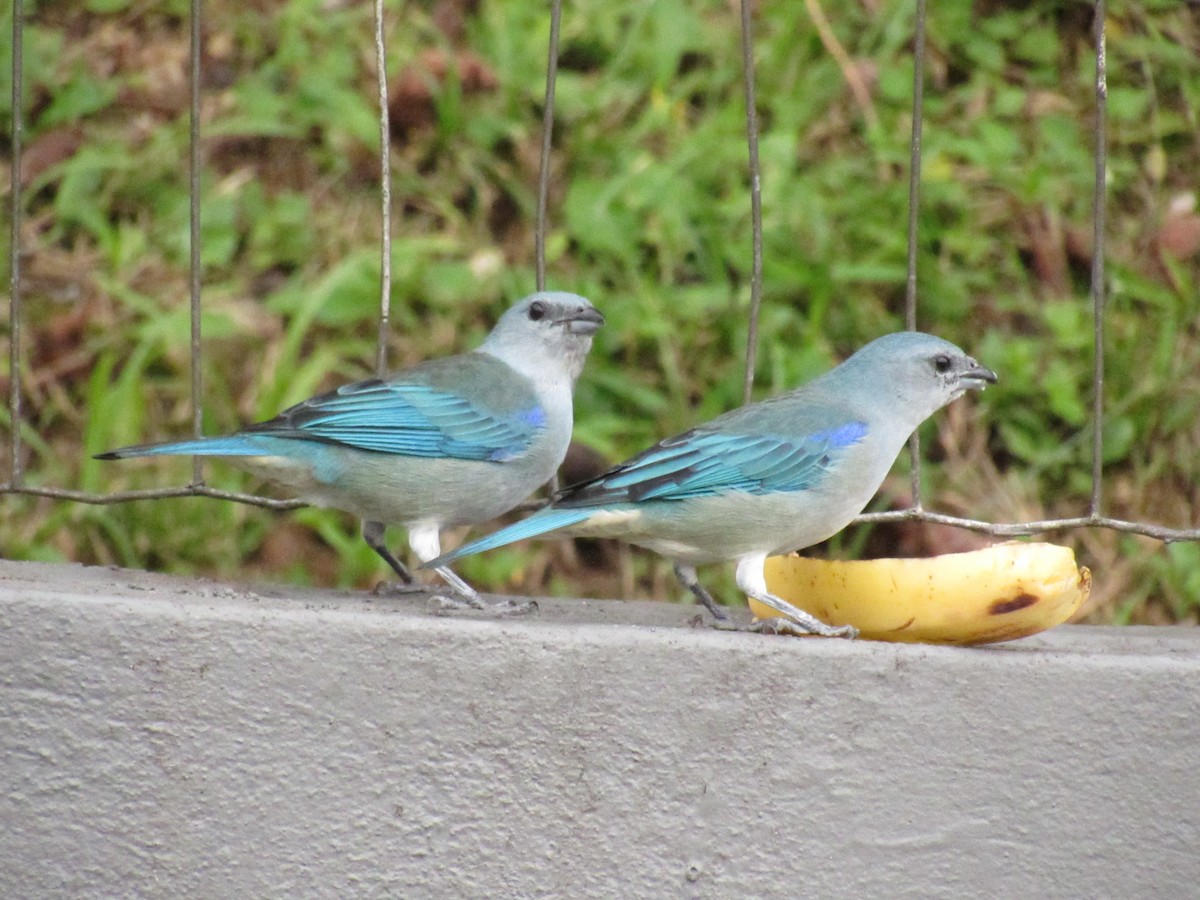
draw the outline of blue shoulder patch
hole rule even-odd
[[[843,448],[861,442],[866,436],[868,429],[866,423],[854,421],[824,432],[819,432],[810,436],[809,440],[814,442],[825,441],[833,448]]]
[[[541,428],[545,426],[547,422],[547,413],[540,405],[536,405],[524,411],[523,411],[516,416],[518,421],[532,428]]]

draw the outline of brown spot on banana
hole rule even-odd
[[[995,601],[990,605],[988,610],[990,615],[1002,615],[1030,607],[1038,602],[1040,598],[1028,593],[1022,593],[1008,600],[1003,599]]]

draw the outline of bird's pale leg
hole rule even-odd
[[[536,602],[531,601],[519,603],[506,599],[495,601],[488,601],[446,566],[440,566],[433,569],[455,593],[455,598],[438,593],[437,599],[445,608],[459,608],[468,607],[498,614],[524,614],[537,608]],[[439,528],[435,526],[414,526],[409,529],[409,544],[416,556],[424,563],[441,555]]]
[[[716,620],[723,621],[728,619],[728,614],[715,600],[698,580],[695,567],[677,561],[674,566],[675,575],[684,586],[694,595],[696,599],[704,605]]]
[[[438,528],[429,526],[413,526],[409,531],[409,543],[412,550],[423,563],[440,556],[440,537]],[[477,592],[447,567],[443,566],[433,569],[458,596],[476,608],[484,608],[484,604]]]
[[[738,587],[748,596],[780,613],[780,617],[760,620],[742,628],[759,632],[853,638],[857,637],[859,631],[851,625],[835,627],[827,624],[767,591],[764,570],[766,554],[757,554],[740,559],[735,576]]]
[[[382,583],[380,587],[386,586],[390,590],[402,592],[422,592],[426,589],[416,581],[408,569],[387,547],[384,539],[386,527],[385,523],[379,522],[362,520],[362,534],[365,541],[393,570],[401,581],[397,584]]]

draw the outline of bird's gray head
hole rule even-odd
[[[529,296],[518,302],[503,314],[492,332],[479,349],[499,358],[518,369],[532,375],[540,372],[548,366],[565,367],[572,381],[580,374],[594,334],[604,323],[604,318],[586,298],[572,293],[542,291]]]
[[[846,376],[861,382],[865,388],[901,405],[902,409],[910,412],[917,423],[969,390],[981,390],[998,380],[995,373],[979,363],[954,344],[932,335],[919,332],[898,332],[881,337],[866,345],[842,364]]]

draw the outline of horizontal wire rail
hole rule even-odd
[[[951,526],[999,537],[1015,537],[1082,528],[1102,528],[1168,542],[1200,540],[1200,527],[1182,528],[1115,518],[1102,513],[1103,480],[1105,248],[1107,105],[1105,0],[1094,0],[1094,39],[1096,48],[1093,223],[1094,249],[1090,292],[1094,331],[1092,490],[1087,514],[1023,522],[999,523],[929,511],[920,504],[921,460],[916,436],[911,443],[911,506],[903,509],[861,514],[855,523],[921,522]],[[96,505],[186,497],[208,497],[276,510],[302,509],[306,503],[217,488],[203,482],[200,458],[194,460],[194,478],[190,485],[103,493],[27,484],[23,459],[20,354],[22,337],[21,242],[22,215],[21,172],[23,141],[23,51],[24,0],[13,0],[11,71],[12,117],[10,173],[10,388],[8,400],[11,466],[8,480],[0,484],[0,494],[34,496]],[[192,432],[200,436],[202,409],[200,307],[202,280],[200,256],[200,34],[203,0],[190,0],[190,78],[189,187],[191,198],[189,280]],[[751,206],[752,260],[744,390],[748,400],[754,378],[762,284],[762,175],[759,162],[751,13],[747,0],[741,4],[741,46],[745,81],[746,129]],[[380,112],[381,240],[381,292],[376,369],[383,372],[390,321],[391,246],[390,135],[382,0],[375,0],[375,44]],[[916,0],[912,124],[910,145],[908,248],[905,306],[906,328],[916,328],[918,223],[924,83],[926,1]],[[562,0],[552,0],[535,232],[536,288],[545,287],[545,243]]]

